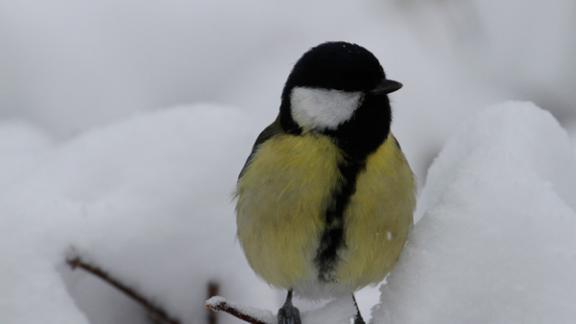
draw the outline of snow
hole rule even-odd
[[[256,134],[249,117],[237,109],[207,105],[200,105],[151,113],[89,132],[52,150],[34,171],[30,171],[0,197],[0,214],[5,232],[0,251],[6,261],[0,269],[1,300],[0,307],[0,323],[85,323],[81,312],[73,305],[71,294],[77,302],[93,300],[85,297],[93,292],[79,289],[93,287],[79,283],[64,265],[66,254],[76,253],[106,269],[117,277],[156,300],[178,318],[192,322],[201,321],[205,316],[203,305],[207,292],[206,283],[210,280],[220,282],[222,294],[251,304],[273,308],[276,294],[254,275],[247,265],[236,241],[231,193],[242,163],[230,163],[244,160]],[[104,306],[80,303],[78,307],[93,315],[92,323],[102,323],[110,316],[88,310]],[[110,291],[99,290],[102,294],[97,302],[106,305]],[[66,278],[69,296],[62,281]]]
[[[302,314],[302,322],[308,324],[322,324],[326,323],[343,324],[349,324],[354,316],[355,314],[355,309],[350,297],[344,297],[331,301],[322,307],[314,310],[307,311]]]
[[[422,218],[415,226],[400,262],[382,289],[381,304],[373,309],[374,323],[572,323],[576,315],[573,302],[576,298],[576,281],[574,274],[576,267],[576,202],[574,192],[576,185],[576,158],[567,134],[550,114],[529,103],[509,102],[486,110],[464,125],[452,136],[430,169],[427,184],[422,193],[419,208]]]
[[[205,304],[208,306],[214,307],[218,305],[223,304],[227,302],[225,298],[221,296],[213,296],[207,300]]]

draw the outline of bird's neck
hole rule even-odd
[[[356,111],[351,119],[341,125],[335,130],[327,130],[323,133],[333,138],[346,157],[351,161],[356,161],[361,163],[385,141],[390,131],[391,119],[391,109],[387,96],[380,96],[376,97],[368,96]]]
[[[391,110],[389,101],[387,96],[366,96],[361,105],[355,112],[352,118],[340,125],[334,130],[327,129],[318,132],[320,134],[328,136],[334,140],[334,141],[342,151],[348,160],[361,162],[365,160],[368,155],[376,150],[386,139],[390,131],[391,119]],[[279,118],[280,124],[284,132],[294,135],[301,135],[304,131],[294,120],[291,113],[290,105],[290,101],[288,97],[284,97],[281,104]]]

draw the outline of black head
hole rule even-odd
[[[387,94],[399,89],[403,86],[398,82],[387,79],[383,69],[376,57],[366,49],[358,45],[344,42],[326,42],[311,49],[298,60],[288,78],[283,91],[280,112],[280,123],[285,132],[296,134],[311,132],[321,133],[334,138],[338,145],[351,155],[366,155],[380,145],[388,135],[391,121],[391,111]]]
[[[385,73],[378,60],[373,54],[364,48],[355,44],[344,42],[326,42],[311,49],[302,56],[295,65],[287,80],[284,90],[285,94],[295,87],[303,87],[333,89],[353,92],[356,91],[369,91],[379,86],[383,80],[386,80]],[[391,92],[400,88],[390,88]]]

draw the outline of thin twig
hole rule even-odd
[[[83,260],[78,256],[67,259],[68,265],[74,270],[79,268],[101,279],[120,291],[143,307],[155,318],[169,324],[180,324],[180,322],[172,317],[164,310],[153,303],[147,298],[132,288],[122,283],[122,282],[115,278],[98,266],[87,262]]]
[[[220,297],[213,297],[206,302],[206,307],[214,311],[220,311],[225,312],[237,318],[249,323],[256,324],[270,324],[259,319],[239,309],[235,306],[227,302],[224,298]]]
[[[213,296],[218,296],[219,292],[219,285],[215,282],[211,281],[208,283],[207,290],[207,297],[210,298],[215,297]],[[207,308],[207,323],[210,324],[218,324],[218,313],[214,311],[209,308]]]

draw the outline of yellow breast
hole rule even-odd
[[[330,201],[333,190],[341,179],[338,165],[343,159],[340,151],[328,137],[309,134],[304,136],[278,135],[261,144],[239,181],[237,189],[237,218],[238,236],[251,267],[270,284],[285,288],[292,288],[317,279],[318,275],[314,262],[324,224],[325,211]],[[354,289],[382,279],[391,269],[401,250],[411,223],[414,204],[414,186],[411,172],[400,150],[390,137],[379,149],[368,157],[367,167],[358,175],[356,189],[345,212],[345,247],[339,254],[340,259],[336,269],[336,278],[339,284]]]
[[[338,148],[326,137],[309,135],[303,136],[279,135],[261,144],[238,183],[237,192],[237,220],[238,236],[250,264],[255,271],[269,283],[281,287],[290,287],[296,282],[315,275],[313,260],[324,224],[323,217],[332,190],[338,180],[339,175],[337,163],[341,158]]]
[[[405,242],[413,221],[413,213],[415,206],[415,185],[412,172],[404,156],[391,135],[382,146],[373,154],[368,157],[365,170],[357,177],[356,190],[345,212],[345,240],[346,248],[342,249],[336,277],[339,282],[355,289],[380,281],[390,272],[397,261]]]

